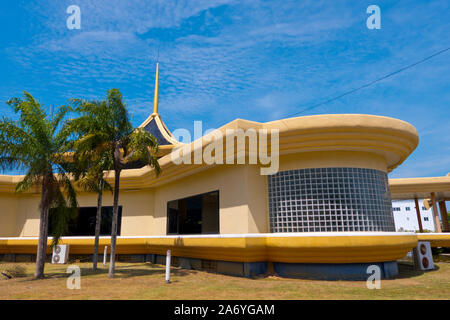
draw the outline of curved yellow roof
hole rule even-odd
[[[331,114],[291,118],[263,123],[237,119],[225,125],[218,129],[225,135],[227,129],[279,129],[279,155],[298,154],[319,151],[359,151],[374,154],[385,158],[388,171],[392,170],[402,163],[413,151],[417,146],[419,140],[417,130],[409,123],[388,117],[356,114]],[[150,167],[144,167],[140,169],[124,170],[121,175],[121,188],[126,189],[148,188],[160,185],[195,173],[217,165],[197,164],[186,164],[176,165],[172,160],[170,153],[158,159],[163,172],[157,178]],[[0,176],[0,192],[10,192],[14,190],[14,185],[22,178],[18,176]],[[212,142],[202,141],[201,148],[205,147]],[[195,142],[191,142],[191,156],[194,152]],[[113,182],[114,174],[110,173],[107,178]]]
[[[272,129],[278,128],[280,132],[280,154],[282,149],[281,142],[285,141],[284,149],[293,149],[295,142],[295,152],[340,150],[345,151],[365,151],[371,153],[376,153],[384,156],[387,162],[388,171],[392,171],[406,159],[418,145],[419,139],[417,131],[414,126],[404,121],[388,117],[360,114],[332,114],[330,115],[318,115],[284,119],[266,123],[263,128]]]

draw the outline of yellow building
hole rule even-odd
[[[396,260],[401,258],[417,244],[417,234],[395,232],[387,173],[399,166],[418,146],[418,134],[415,128],[407,122],[387,117],[351,114],[306,116],[261,123],[239,119],[230,122],[209,135],[186,145],[179,143],[164,124],[158,111],[158,81],[156,77],[154,111],[141,126],[154,134],[160,144],[161,154],[159,161],[162,172],[157,178],[153,169],[135,164],[121,173],[120,196],[121,215],[117,252],[125,258],[160,262],[168,249],[171,249],[176,263],[187,268],[202,268],[225,273],[248,276],[264,273],[272,265],[277,274],[291,276],[310,276],[328,278],[367,278],[366,267],[372,264],[380,266],[383,277],[389,277],[398,274]],[[0,179],[0,255],[21,259],[36,252],[39,223],[38,207],[40,196],[38,190],[20,194],[14,193],[15,184],[23,177],[2,175]],[[91,254],[93,250],[93,226],[92,214],[96,205],[96,195],[80,192],[78,198],[80,209],[79,218],[71,225],[72,234],[62,239],[63,243],[70,244],[70,254]],[[251,161],[256,151],[249,146],[251,140],[266,142],[278,170],[276,174],[262,175],[263,169],[275,165],[257,158],[256,163]],[[223,154],[217,154],[219,148],[211,148],[219,136],[230,138],[230,132],[239,133],[240,128],[247,136],[243,149],[238,143],[229,145],[220,140]],[[104,221],[108,221],[113,200],[111,194],[104,194]],[[204,156],[208,152],[224,163],[195,162],[196,153]],[[109,245],[109,236],[101,237],[100,246]],[[440,244],[448,244],[450,238],[443,233]],[[114,178],[111,172],[107,179],[113,184]],[[248,135],[249,129],[254,130],[256,136]],[[269,133],[270,139],[263,140],[265,132]]]

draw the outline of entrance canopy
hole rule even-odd
[[[418,199],[425,199],[424,204],[425,208],[432,207],[433,211],[435,226],[437,232],[450,232],[445,201],[450,201],[450,173],[443,177],[410,178],[402,179],[390,179],[389,184],[392,200],[407,199],[415,199],[415,203],[420,232],[423,232],[421,223]],[[441,213],[442,227],[437,209],[438,205]]]
[[[410,178],[394,179],[389,179],[389,185],[391,193],[391,197],[393,200],[410,199],[418,198],[419,199],[425,199],[430,198],[431,193],[435,193],[436,201],[450,201],[450,173],[445,176],[441,177]]]

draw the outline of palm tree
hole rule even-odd
[[[85,191],[97,193],[97,207],[95,231],[95,237],[93,261],[93,271],[97,270],[99,242],[101,227],[101,219],[103,190],[107,190],[112,191],[112,187],[105,179],[105,171],[113,169],[113,161],[110,154],[107,149],[101,146],[95,146],[95,140],[91,139],[90,133],[94,131],[101,131],[104,124],[101,117],[89,117],[83,116],[70,122],[71,131],[76,132],[78,137],[73,143],[73,148],[74,178]],[[87,103],[79,99],[72,100],[77,106],[76,111],[83,112],[83,108],[86,108]],[[90,108],[101,109],[106,102],[92,101]]]
[[[154,168],[157,175],[161,171],[156,156],[158,149],[157,139],[150,133],[141,128],[134,129],[131,125],[126,107],[123,102],[121,92],[117,89],[110,89],[108,93],[106,101],[99,103],[95,103],[79,100],[75,100],[80,117],[73,120],[71,126],[81,132],[85,133],[83,137],[83,144],[90,146],[92,150],[96,149],[100,153],[105,152],[112,161],[112,167],[114,171],[114,190],[113,215],[111,233],[111,243],[109,271],[108,276],[113,278],[115,267],[116,239],[117,235],[119,189],[120,187],[120,175],[127,162],[140,161]]]
[[[24,99],[16,98],[11,99],[7,103],[19,117],[17,121],[4,117],[0,121],[0,166],[1,170],[12,169],[24,169],[26,173],[22,181],[17,184],[15,191],[20,192],[28,190],[34,185],[40,186],[41,192],[39,237],[36,260],[35,278],[44,278],[44,271],[47,245],[49,218],[50,209],[52,209],[53,221],[53,239],[52,246],[58,243],[60,236],[67,232],[69,219],[77,208],[76,193],[71,183],[66,163],[66,153],[69,149],[71,133],[63,121],[67,113],[71,111],[71,107],[65,106],[58,107],[54,115],[49,117],[38,102],[28,92],[24,92]]]

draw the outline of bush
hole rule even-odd
[[[19,264],[3,264],[1,265],[0,266],[0,278],[7,279],[22,277],[26,277],[26,268],[23,266]]]
[[[423,229],[422,233],[432,233],[432,231],[427,229]],[[418,230],[414,231],[417,233],[420,233],[420,231]]]

